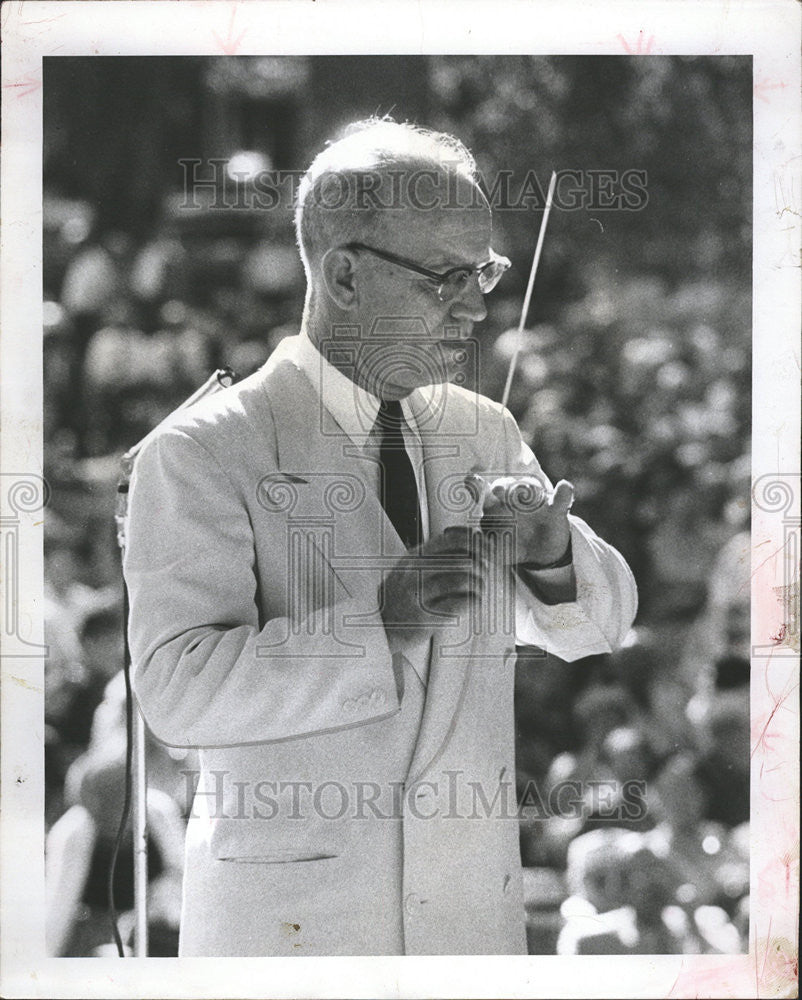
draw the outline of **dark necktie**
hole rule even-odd
[[[413,467],[406,449],[402,432],[403,416],[400,401],[383,401],[380,406],[376,421],[380,434],[380,498],[385,511],[408,550],[420,542],[420,512],[417,487]]]

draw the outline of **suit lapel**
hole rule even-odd
[[[331,563],[336,574],[342,575],[337,566],[338,556],[350,567],[360,558],[378,570],[385,561],[389,566],[406,551],[382,506],[373,484],[374,470],[370,459],[363,455],[325,407],[311,382],[295,363],[291,341],[281,352],[266,372],[266,384],[276,429],[279,476],[287,477],[299,496],[298,504],[290,514],[294,517],[304,516],[304,502],[308,503],[310,525],[321,519],[329,518],[335,521]]]
[[[483,640],[481,636],[473,637],[467,623],[463,622],[437,631],[433,639],[425,706],[418,739],[408,772],[407,784],[418,780],[437,763],[458,724],[469,681],[471,660]],[[423,406],[416,390],[416,417],[422,409],[424,416],[418,422],[423,447],[426,488],[431,538],[440,535],[447,527],[468,525],[475,510],[470,496],[464,486],[464,477],[473,464],[473,450],[470,439],[461,434],[462,427],[452,434],[445,405],[447,392],[437,394]]]
[[[276,430],[279,473],[302,495],[307,493],[317,497],[317,514],[325,500],[325,486],[340,482],[346,494],[355,481],[365,485],[368,460],[360,456],[348,436],[324,408],[311,382],[294,363],[291,344],[275,353],[264,372]],[[438,631],[433,642],[422,721],[408,772],[408,782],[418,781],[440,758],[460,720],[469,681],[471,660],[490,653],[486,636],[471,636],[464,622]],[[430,530],[432,538],[448,527],[468,524],[475,510],[462,481],[474,462],[475,444],[469,437],[448,434],[442,396],[419,425],[423,451]],[[342,511],[336,519],[336,532],[330,564],[336,576],[345,577],[338,568],[338,557],[350,565],[360,558],[387,569],[406,552],[374,490],[367,488],[356,509]],[[376,580],[373,574],[362,573],[362,581]],[[345,587],[351,592],[352,572]]]

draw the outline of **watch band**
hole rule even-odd
[[[516,568],[534,572],[563,568],[568,567],[572,564],[573,559],[572,552],[572,539],[569,537],[568,545],[563,555],[558,559],[548,564],[539,564],[531,562],[518,563]]]

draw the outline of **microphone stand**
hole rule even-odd
[[[126,686],[127,748],[126,795],[109,882],[109,899],[113,931],[119,954],[123,958],[123,949],[116,923],[112,884],[117,851],[133,803],[134,913],[134,957],[146,957],[148,948],[147,925],[148,836],[147,831],[147,788],[145,723],[141,712],[134,703],[131,684],[131,661],[128,640],[128,619],[129,609],[127,589],[123,581],[124,673]],[[129,487],[136,456],[170,417],[167,417],[121,457],[115,516],[118,543],[122,561],[125,556]],[[172,412],[186,409],[206,397],[232,385],[236,377],[230,368],[220,368],[215,373]]]

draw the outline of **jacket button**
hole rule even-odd
[[[405,908],[408,914],[412,915],[416,913],[420,905],[420,899],[414,894],[408,894],[405,899]]]

